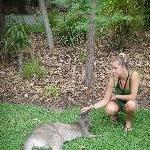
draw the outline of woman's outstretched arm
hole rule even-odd
[[[81,110],[81,112],[83,112],[87,110],[95,108],[96,109],[103,107],[109,102],[112,94],[113,90],[114,81],[112,77],[109,79],[109,80],[105,94],[103,99],[102,100],[98,102],[93,105],[91,105],[87,107],[83,107]]]

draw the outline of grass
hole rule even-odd
[[[120,114],[120,121],[117,125],[111,124],[109,117],[105,114],[103,110],[94,110],[91,112],[92,130],[91,132],[94,134],[101,135],[101,137],[91,139],[83,138],[78,139],[64,144],[63,150],[121,150],[126,150],[130,149],[135,150],[150,150],[150,118],[149,120],[150,109],[142,109],[137,111],[136,116],[134,120],[134,128],[133,132],[129,133],[128,134],[121,130],[124,123],[124,113]],[[47,122],[52,122],[59,121],[63,122],[70,123],[76,120],[78,116],[79,112],[79,108],[71,108],[63,112],[58,112],[46,109],[46,108],[29,105],[12,104],[6,103],[1,103],[0,106],[0,150],[21,150],[27,136],[31,133],[34,128],[40,124]]]
[[[45,28],[44,25],[29,25],[30,29],[31,32],[34,33],[44,33],[45,32]]]

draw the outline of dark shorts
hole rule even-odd
[[[119,99],[117,99],[116,102],[119,107],[121,111],[124,111],[125,104],[128,103],[126,101]]]

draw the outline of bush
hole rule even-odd
[[[98,25],[99,30],[101,26],[102,30],[99,31],[101,32],[106,31],[107,34],[109,34],[114,48],[115,49],[122,51],[125,49],[125,45],[129,38],[131,38],[135,31],[137,31],[141,28],[142,28],[144,24],[143,19],[142,11],[141,6],[138,5],[137,1],[131,0],[119,1],[121,0],[104,0],[106,1],[102,1],[100,9],[99,10],[98,15],[101,18],[97,17]]]
[[[43,24],[38,24],[40,25],[28,25],[30,29],[31,33],[41,33],[45,32],[45,28]]]
[[[41,66],[38,60],[34,59],[34,60],[29,61],[31,62],[27,62],[24,64],[23,71],[23,76],[26,78],[41,78],[46,76],[47,74],[47,70]]]
[[[78,58],[79,56],[79,61],[83,63],[87,62],[86,61],[87,56],[85,52],[82,51],[80,52]]]
[[[55,26],[52,25],[53,29],[53,33],[55,34],[55,37],[58,37],[58,40],[65,45],[69,45],[73,46],[76,44],[81,44],[83,40],[84,42],[86,38],[86,37],[88,21],[87,17],[85,14],[88,9],[88,7],[86,3],[76,2],[77,3],[73,3],[71,7],[66,14],[62,13],[59,15],[55,15],[55,17],[50,17],[55,19]],[[54,22],[53,20],[52,23]]]
[[[44,93],[48,96],[52,96],[54,98],[58,98],[60,94],[60,90],[58,86],[57,88],[57,85],[51,84],[52,85],[47,85],[44,89]]]
[[[18,23],[17,24],[14,20],[14,22],[6,27],[6,34],[4,36],[4,47],[5,53],[7,53],[12,54],[17,53],[24,50],[29,46],[30,46],[30,39],[28,33],[29,35],[30,30],[26,24]]]

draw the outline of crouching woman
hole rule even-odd
[[[100,101],[96,103],[93,105],[88,106],[81,109],[82,112],[87,110],[95,108],[96,109],[103,107],[105,107],[106,112],[110,117],[112,121],[112,122],[116,122],[118,118],[118,114],[121,110],[122,111],[126,113],[126,120],[124,128],[125,131],[131,131],[132,129],[132,122],[133,116],[137,108],[136,97],[137,99],[139,84],[140,82],[139,75],[136,71],[130,70],[128,68],[128,60],[125,53],[121,53],[118,57],[113,60],[111,66],[112,64],[112,74],[110,78],[109,79],[107,87],[104,98]]]

